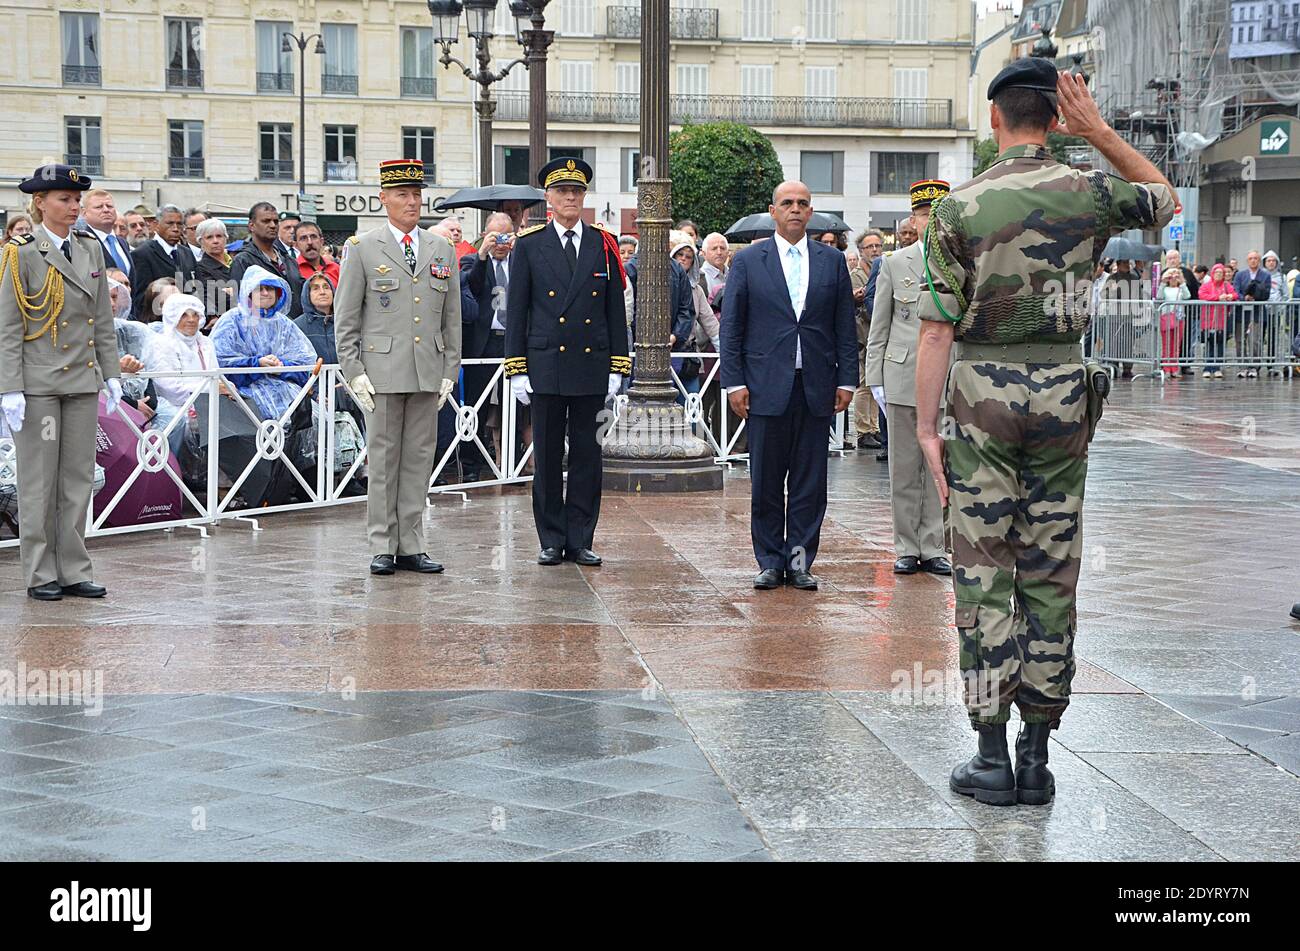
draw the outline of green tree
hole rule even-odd
[[[675,219],[688,217],[697,223],[701,236],[713,231],[723,232],[744,215],[767,211],[773,191],[785,177],[771,140],[763,134],[739,123],[717,122],[713,123],[689,123],[670,136],[670,173],[672,181],[672,212]]]
[[[1069,164],[1069,153],[1071,149],[1090,148],[1084,139],[1053,132],[1047,135],[1047,146],[1055,159],[1064,164]],[[999,154],[995,140],[991,137],[975,143],[975,175],[979,175],[986,171],[994,162]]]
[[[975,146],[975,164],[974,175],[978,176],[987,170],[997,158],[998,152],[996,141],[991,137],[977,142]]]

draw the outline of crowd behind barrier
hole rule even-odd
[[[364,500],[366,448],[351,425],[341,425],[340,396],[354,397],[337,363],[312,366],[229,368],[182,372],[144,372],[130,376],[143,380],[165,377],[199,381],[175,414],[152,425],[124,402],[109,417],[100,406],[98,460],[111,476],[97,492],[87,520],[87,537],[185,527],[203,530],[220,522],[282,512],[330,507]],[[463,365],[492,365],[490,383],[472,404],[461,403],[459,387],[448,399],[454,432],[440,434],[441,450],[429,479],[431,493],[455,493],[531,481],[532,444],[505,437],[496,440],[496,452],[490,452],[479,423],[483,404],[507,394],[502,358],[464,359]],[[743,447],[744,422],[731,415],[718,381],[718,360],[709,360],[698,392],[689,392],[674,369],[671,374],[691,430],[709,445],[719,465],[748,460]],[[308,374],[280,418],[262,419],[233,381],[243,375]],[[16,462],[12,439],[0,433],[0,499],[9,532],[16,536]],[[501,434],[516,433],[521,407],[511,396],[501,404]],[[837,415],[828,437],[828,451],[843,453],[848,411]],[[483,464],[482,478],[467,482],[460,478],[459,456],[467,451]],[[612,403],[610,423],[622,413],[628,397],[621,395]],[[17,547],[17,537],[4,537],[0,548]]]

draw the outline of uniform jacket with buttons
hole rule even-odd
[[[447,239],[425,230],[419,231],[416,269],[412,272],[401,247],[385,224],[365,234],[351,238],[343,261],[334,308],[335,335],[340,366],[349,381],[364,372],[378,394],[437,392],[443,379],[456,379],[461,361],[461,287],[455,252]]]
[[[554,227],[550,223],[520,232],[510,259],[510,289],[507,302],[506,373],[511,376],[526,372],[534,393],[569,396],[605,395],[610,372],[630,375],[624,293],[617,250],[609,247],[599,226],[584,225],[576,266],[571,275],[561,240]]]
[[[903,249],[887,253],[880,260],[865,357],[864,386],[884,386],[887,401],[898,405],[915,406],[916,353],[920,322],[917,312],[919,297],[926,287],[923,271],[922,245],[919,241]]]
[[[58,242],[39,224],[28,238],[14,239],[19,280],[27,296],[35,294],[43,287],[52,266],[63,282],[63,306],[54,324],[34,340],[24,341],[25,335],[34,334],[45,324],[48,308],[32,313],[25,326],[15,293],[12,271],[6,269],[0,284],[0,393],[17,391],[34,396],[93,394],[100,389],[105,378],[120,378],[120,365],[102,248],[92,233],[73,231],[69,237],[73,249],[71,263],[58,248]]]

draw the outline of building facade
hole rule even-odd
[[[0,209],[21,208],[17,182],[43,161],[67,160],[113,191],[120,209],[166,202],[239,216],[257,199],[296,208],[300,149],[305,151],[305,179],[327,231],[365,230],[379,220],[377,164],[396,155],[425,159],[430,201],[477,180],[472,85],[456,70],[441,67],[425,3],[346,0],[221,4],[203,0],[62,0],[56,12],[40,0],[6,0],[0,4],[0,31],[16,40],[0,65]],[[959,182],[970,175],[974,120],[969,107],[975,6],[967,0],[675,0],[672,15],[672,110],[674,122],[730,119],[753,126],[771,137],[787,175],[810,183],[820,209],[841,213],[855,229],[892,226],[908,213],[907,185],[934,175]],[[553,0],[546,24],[557,31],[548,70],[550,149],[585,155],[597,172],[589,207],[613,229],[634,229],[639,132],[640,7],[636,0]],[[522,181],[527,169],[527,74],[522,65],[494,87],[496,181]],[[504,2],[493,50],[502,66],[520,54]],[[281,50],[285,32],[322,35],[305,49]],[[299,83],[305,80],[305,122],[299,119]],[[456,56],[471,59],[463,34]]]

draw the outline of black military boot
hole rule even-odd
[[[1000,724],[977,724],[978,752],[974,757],[954,769],[950,777],[950,788],[961,795],[972,796],[979,802],[999,806],[1015,805],[1017,793],[1006,740],[1006,723]]]
[[[1055,791],[1053,775],[1047,767],[1048,757],[1048,744],[1051,727],[1050,723],[1027,723],[1022,726],[1016,742],[1016,755],[1015,776],[1018,803],[1033,805],[1045,805],[1050,803]]]

